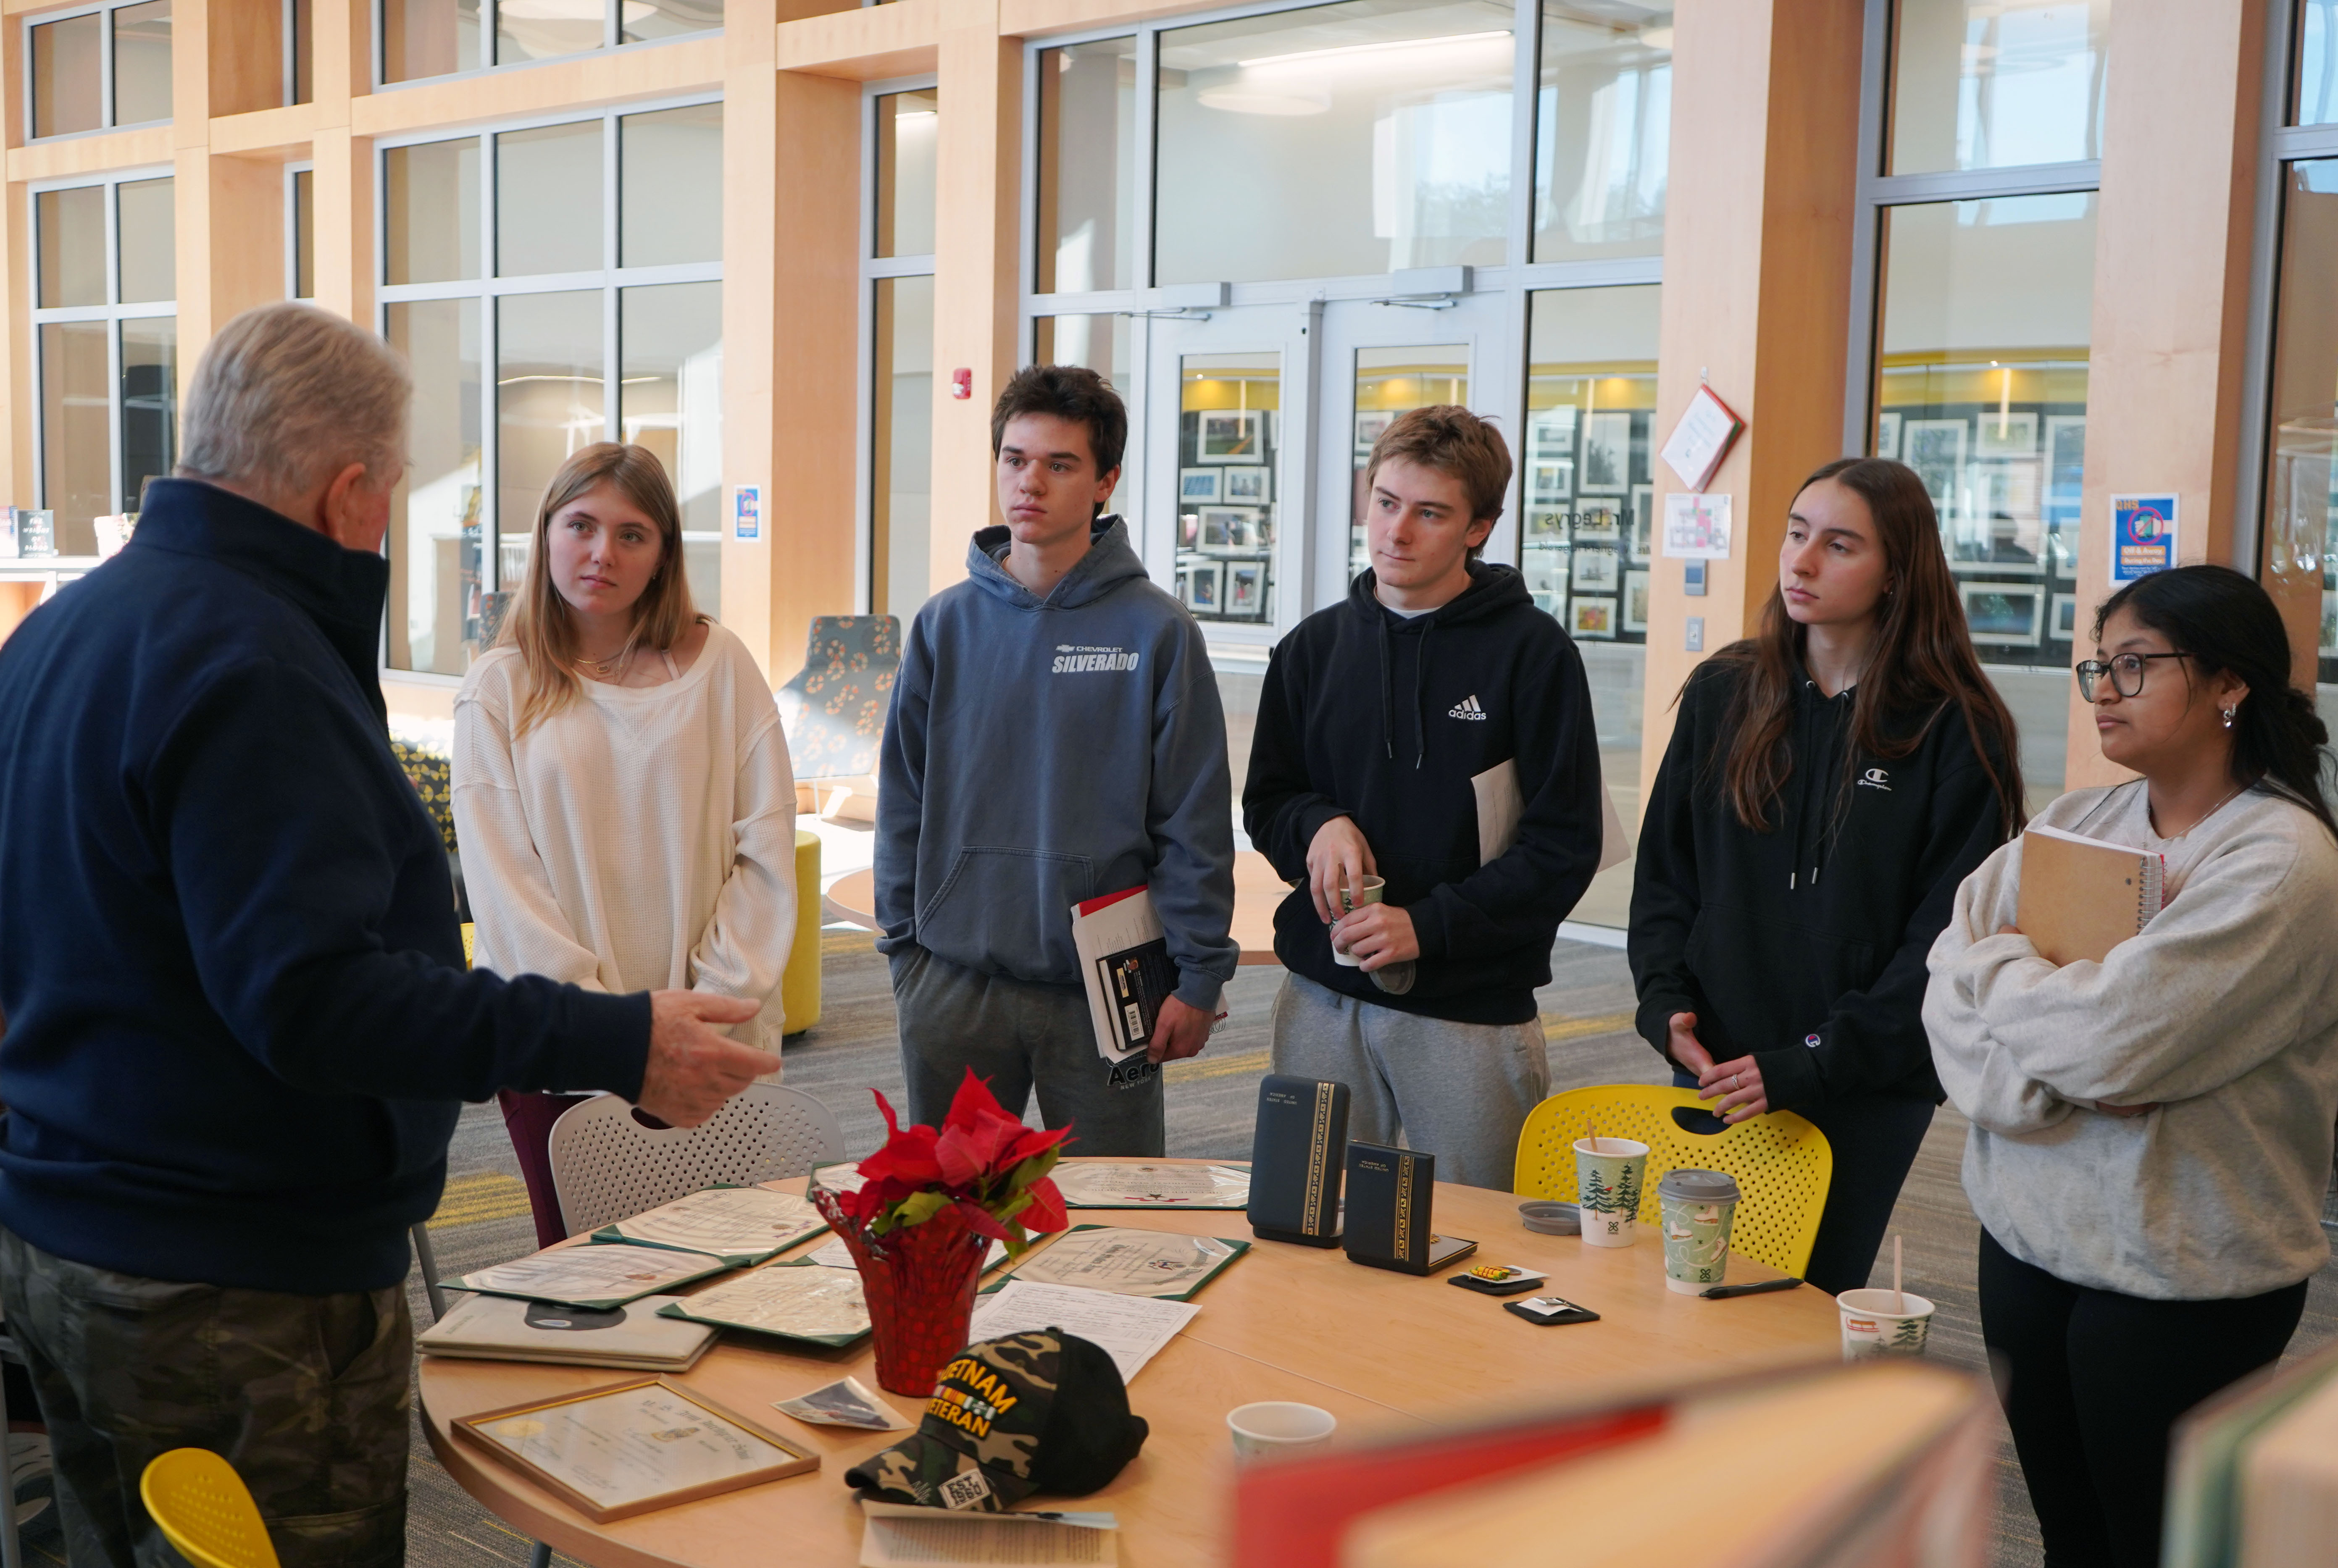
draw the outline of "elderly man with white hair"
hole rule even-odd
[[[465,972],[447,860],[431,821],[391,755],[375,662],[389,569],[379,551],[403,460],[410,382],[382,340],[322,311],[284,303],[239,316],[205,349],[189,391],[177,475],[151,485],[129,546],[27,617],[0,652],[0,1276],[6,1324],[28,1362],[54,1446],[61,1520],[74,1568],[176,1562],[138,1500],[139,1477],[152,1456],[184,1445],[221,1453],[250,1484],[286,1568],[402,1563],[410,1362],[407,1231],[437,1207],[458,1104],[510,1089],[600,1086],[678,1124],[696,1125],[777,1060],[717,1032],[754,1014],[754,1003],[676,990],[609,996],[534,977]]]

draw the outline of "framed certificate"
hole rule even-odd
[[[1114,1227],[1079,1224],[1046,1248],[1033,1252],[1013,1269],[1012,1279],[1036,1284],[1068,1286],[1124,1295],[1185,1301],[1250,1247],[1249,1241]]]
[[[597,1524],[819,1469],[820,1455],[697,1392],[662,1377],[638,1379],[456,1418],[454,1430],[544,1486]]]

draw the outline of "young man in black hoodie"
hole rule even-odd
[[[1369,569],[1356,579],[1345,602],[1312,614],[1275,649],[1262,688],[1244,800],[1245,829],[1295,890],[1276,913],[1276,953],[1290,973],[1274,1007],[1273,1071],[1344,1083],[1351,1089],[1351,1136],[1435,1154],[1439,1178],[1508,1191],[1512,1185],[1516,1142],[1527,1113],[1548,1092],[1548,1068],[1534,989],[1547,981],[1555,933],[1595,875],[1601,851],[1600,771],[1587,684],[1574,642],[1531,599],[1516,570],[1476,559],[1501,512],[1512,465],[1498,430],[1464,408],[1431,406],[1401,416],[1376,443],[1367,472]],[[1384,877],[1384,899],[1341,915],[1341,889]]]

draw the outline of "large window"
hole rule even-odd
[[[175,461],[177,404],[173,180],[170,177],[123,175],[92,183],[36,190],[33,194],[34,267],[34,323],[42,505],[54,513],[59,554],[84,557],[95,554],[94,517],[138,509],[146,479],[169,473]]]
[[[380,0],[379,82],[390,83],[479,69],[484,66],[519,64],[719,29],[723,24],[722,0]]]
[[[1653,478],[1659,288],[1641,285],[1540,291],[1530,298],[1521,568],[1536,603],[1568,626],[1586,664],[1606,789],[1623,823],[1637,822],[1642,712],[1653,555]],[[1627,923],[1634,863],[1628,860],[1596,877],[1573,916],[1580,922],[1620,927]]]
[[[1546,0],[1543,6],[1534,218],[1534,259],[1545,261],[1660,254],[1668,163],[1673,17],[1669,5],[1587,6]]]
[[[2285,52],[2286,83],[2272,84],[2286,113],[2266,145],[2267,220],[2277,227],[2279,260],[2273,290],[2267,391],[2264,397],[2264,457],[2259,541],[2260,578],[2283,611],[2294,646],[2312,648],[2323,717],[2338,722],[2338,289],[2332,269],[2338,266],[2338,0],[2296,0]]]
[[[2023,777],[2033,808],[2061,792],[2066,769],[2074,644],[2101,592],[2078,575],[2096,234],[2096,202],[2110,0],[1891,0],[1889,36],[1867,62],[1870,103],[1859,245],[1867,309],[1855,316],[1848,441],[1856,449],[1907,463],[1925,482],[1974,643],[2019,726]]]
[[[390,147],[380,152],[382,331],[413,363],[416,384],[411,467],[393,504],[388,662],[393,669],[460,675],[493,630],[524,572],[542,492],[566,457],[594,441],[620,440],[649,446],[667,467],[682,508],[686,572],[700,608],[720,614],[722,106],[705,102]]]
[[[172,0],[144,0],[138,4],[92,7],[59,17],[52,14],[25,24],[29,137],[39,138],[170,120],[172,113]]]
[[[906,623],[928,594],[930,583],[931,442],[934,400],[934,263],[938,96],[929,85],[873,93],[868,98],[871,150],[863,272],[869,299],[870,351],[869,596],[872,612],[895,614]]]

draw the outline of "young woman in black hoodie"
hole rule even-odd
[[[1950,917],[1958,884],[2024,823],[2015,725],[1978,663],[1922,481],[1900,463],[1866,457],[1829,463],[1809,477],[1794,500],[1773,590],[1755,635],[1720,650],[1690,676],[1643,823],[1628,936],[1640,1032],[1730,1123],[1773,1110],[1794,1110],[1820,1127],[1833,1151],[1833,1176],[1806,1278],[1832,1294],[1865,1285],[1894,1203],[1941,1095],[1920,1016],[1928,950]]]

